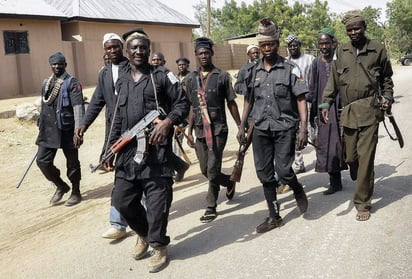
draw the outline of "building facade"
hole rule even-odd
[[[65,55],[68,64],[67,71],[80,80],[83,86],[95,86],[97,79],[98,71],[103,64],[103,53],[102,38],[105,33],[112,32],[122,34],[128,30],[137,27],[142,27],[152,40],[151,51],[163,51],[170,70],[175,71],[175,58],[185,56],[194,61],[192,29],[198,28],[199,24],[157,1],[133,0],[79,0],[75,1],[53,0],[0,0],[0,30],[2,34],[0,38],[0,79],[0,99],[39,95],[41,88],[42,80],[51,74],[48,58],[50,54],[60,51]]]

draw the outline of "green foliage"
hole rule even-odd
[[[389,43],[392,52],[399,56],[399,54],[408,52],[408,53],[412,52],[412,0],[393,0],[387,4],[388,27],[387,31],[389,39]]]
[[[311,2],[301,1],[273,0],[256,0],[248,6],[244,1],[239,4],[233,0],[225,0],[224,6],[220,9],[211,8],[211,38],[218,43],[233,37],[256,33],[259,22],[263,17],[269,17],[278,25],[282,27],[281,46],[285,45],[284,38],[292,33],[300,37],[303,49],[317,48],[317,35],[319,30],[325,27],[329,27],[334,31],[339,43],[345,43],[349,41],[343,25],[340,21],[342,16],[330,12],[327,1],[315,0]],[[392,0],[388,5],[387,14],[388,22],[383,22],[382,11],[371,6],[365,7],[362,11],[366,19],[367,27],[367,36],[371,39],[377,40],[385,44],[390,52],[398,53],[412,51],[412,0]],[[206,1],[200,1],[195,7],[197,11],[196,18],[200,22],[202,35],[206,34],[207,12]]]

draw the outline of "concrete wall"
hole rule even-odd
[[[83,86],[92,86],[96,84],[98,72],[103,64],[102,56],[104,52],[102,44],[103,35],[108,32],[113,32],[121,35],[130,29],[137,27],[142,27],[152,40],[152,51],[160,51],[164,53],[167,61],[167,66],[172,72],[177,72],[175,61],[180,56],[187,56],[191,61],[195,61],[192,38],[192,29],[188,27],[180,27],[156,25],[141,25],[117,23],[73,22],[60,24],[60,21],[47,20],[13,19],[0,19],[0,31],[28,31],[29,54],[13,54],[5,55],[3,33],[0,37],[0,82],[0,99],[40,95],[42,80],[51,74],[48,58],[54,52],[61,51],[66,56],[68,72],[79,79]]]
[[[18,19],[0,19],[0,29],[1,33],[0,40],[0,98],[6,98],[32,95],[36,92],[40,91],[42,80],[51,73],[47,60],[50,54],[59,51],[66,51],[66,46],[61,40],[61,33],[60,24],[58,21]],[[28,31],[29,54],[5,54],[3,31]],[[68,67],[69,72],[74,68]]]
[[[29,54],[15,54],[5,55],[3,35],[0,36],[0,48],[4,50],[0,52],[0,99],[40,95],[42,80],[51,74],[48,58],[54,52],[61,51],[65,56],[68,64],[67,71],[79,79],[83,86],[95,86],[99,70],[103,64],[103,53],[102,38],[105,33],[112,32],[121,35],[132,28],[139,27],[143,28],[152,41],[151,52],[160,51],[165,55],[166,67],[173,72],[178,72],[175,61],[178,57],[185,56],[191,61],[190,70],[199,67],[194,54],[194,46],[191,28],[166,25],[143,24],[139,25],[124,23],[102,23],[78,21],[60,24],[61,21],[20,19],[0,19],[0,31],[28,31]],[[213,60],[214,64],[221,69],[228,70],[238,69],[247,62],[246,48],[248,44],[221,44],[214,47],[215,54]]]

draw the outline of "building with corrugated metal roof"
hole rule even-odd
[[[97,81],[98,71],[103,64],[102,58],[104,51],[102,45],[102,38],[105,33],[112,32],[120,35],[133,27],[142,27],[152,40],[151,50],[163,52],[167,61],[174,61],[170,64],[165,65],[175,72],[175,59],[183,55],[194,61],[192,33],[192,28],[198,28],[200,24],[156,0],[75,0],[71,1],[59,0],[0,0],[0,29],[2,33],[0,43],[3,50],[0,54],[0,98],[7,98],[36,95],[40,93],[42,80],[51,74],[48,58],[54,52],[61,51],[65,56],[68,64],[67,71],[78,78],[84,86],[94,86]]]

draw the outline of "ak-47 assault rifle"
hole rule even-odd
[[[245,143],[241,143],[239,147],[239,150],[237,154],[237,158],[231,175],[229,180],[236,182],[240,182],[241,177],[243,168],[245,154],[250,145],[252,141],[252,137],[254,128],[253,122],[251,122],[249,127],[247,131],[246,139]]]
[[[140,147],[145,148],[146,143],[145,142],[145,135],[141,136],[145,131],[145,130],[156,118],[160,116],[160,112],[156,110],[152,110],[142,119],[134,126],[129,130],[125,131],[121,136],[109,149],[106,153],[101,159],[98,165],[94,166],[90,164],[90,169],[92,173],[93,173],[102,166],[104,162],[110,159],[128,144],[133,138],[138,137],[138,149]]]

